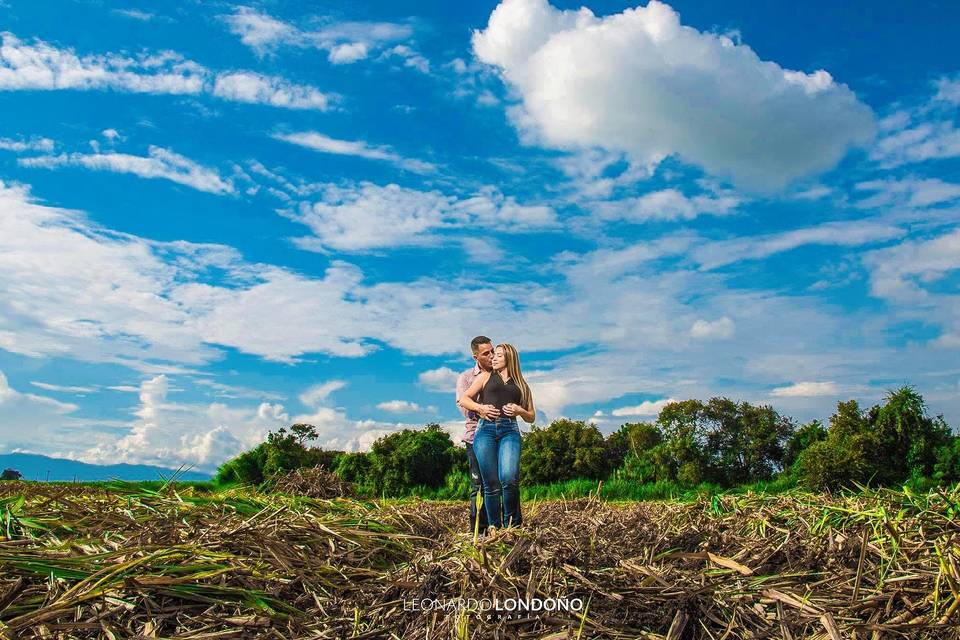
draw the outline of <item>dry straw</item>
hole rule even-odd
[[[282,493],[262,494],[244,488],[210,495],[171,486],[157,492],[131,486],[111,488],[0,482],[0,636],[15,638],[586,638],[957,638],[960,601],[960,489],[938,490],[926,494],[881,490],[838,499],[807,494],[727,496],[692,504],[658,503],[609,504],[595,499],[524,504],[524,526],[474,540],[464,502],[322,500]],[[409,610],[404,602],[463,598],[465,603],[491,598],[581,598],[583,610],[533,615],[485,615],[463,608],[446,612]],[[309,489],[324,481],[307,475],[278,483],[277,490]]]

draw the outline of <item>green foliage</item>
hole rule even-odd
[[[938,448],[937,453],[934,471],[934,479],[941,484],[949,484],[960,482],[960,436],[954,436]]]
[[[371,464],[368,454],[361,452],[354,453],[345,453],[338,456],[336,464],[333,468],[334,472],[344,480],[353,483],[359,489],[365,485]]]
[[[867,459],[864,445],[866,438],[862,434],[843,439],[831,438],[815,442],[798,457],[795,466],[796,475],[801,485],[814,490],[833,490],[854,485],[854,483],[865,484],[869,483],[872,466]]]
[[[922,479],[933,477],[938,470],[943,478],[950,478],[952,440],[949,428],[940,416],[929,418],[923,398],[909,385],[888,392],[883,403],[863,413],[855,400],[838,403],[837,411],[830,419],[830,427],[825,439],[814,443],[797,457],[795,468],[799,482],[811,489],[832,489],[859,484],[891,485],[910,481],[916,486],[922,485]]]
[[[814,420],[801,426],[791,436],[787,443],[784,459],[784,467],[792,467],[801,453],[815,443],[825,440],[829,431],[825,428],[820,420]]]
[[[442,486],[446,476],[458,461],[458,453],[448,434],[437,424],[431,424],[420,430],[407,429],[381,437],[373,445],[369,455],[370,467],[367,477],[367,483],[378,495],[404,495],[412,487],[418,485],[434,488]]]
[[[0,475],[0,480],[18,480],[22,478],[22,474],[16,470],[11,468],[7,468]]]
[[[670,403],[661,410],[656,423],[663,435],[666,447],[661,458],[663,467],[669,468],[671,478],[687,486],[708,482],[730,486],[772,478],[774,473],[782,468],[786,454],[786,445],[795,429],[792,419],[780,415],[770,406],[755,406],[745,402],[738,403],[727,398],[715,397],[704,403],[698,400],[688,400]]]
[[[262,443],[253,449],[242,453],[220,466],[215,477],[215,483],[219,485],[225,485],[242,483],[249,484],[260,484],[265,480],[264,469],[268,451],[267,443]]]
[[[927,416],[923,398],[910,385],[887,393],[884,404],[872,407],[868,420],[877,440],[879,459],[874,459],[879,484],[888,484],[900,482],[911,476],[915,477],[932,476],[936,460],[936,451],[950,440],[950,431],[941,417],[933,419]]]
[[[603,436],[595,426],[584,422],[561,419],[553,422],[546,428],[534,427],[532,431],[524,437],[521,449],[521,483],[549,483],[576,478],[599,479],[605,477],[609,469],[606,460],[606,448]]]
[[[619,469],[630,456],[636,457],[643,451],[647,450],[662,442],[663,436],[659,429],[651,423],[628,423],[623,425],[619,429],[608,436],[605,443],[607,463],[611,471]]]
[[[315,447],[309,448],[305,446],[304,441],[317,438],[317,432],[312,425],[299,423],[291,426],[290,430],[282,428],[268,434],[267,440],[251,450],[242,453],[220,466],[215,479],[216,483],[222,485],[241,483],[258,485],[275,476],[293,470],[305,467],[322,466],[332,470],[341,452],[323,450]]]

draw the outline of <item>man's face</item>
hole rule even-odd
[[[477,353],[473,357],[481,369],[487,371],[491,370],[494,353],[493,344],[479,344]]]

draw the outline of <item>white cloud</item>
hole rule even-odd
[[[893,301],[916,303],[940,298],[947,301],[958,301],[960,297],[932,294],[924,287],[942,279],[949,273],[960,269],[960,228],[955,228],[929,239],[907,240],[895,246],[871,251],[864,256],[863,261],[870,270],[870,292],[875,296]]]
[[[422,372],[418,376],[418,380],[420,384],[434,391],[450,393],[453,398],[459,373],[446,366]]]
[[[960,75],[956,75],[952,77],[941,77],[937,79],[935,83],[937,92],[934,98],[937,101],[953,104],[960,104]]]
[[[211,472],[223,461],[261,442],[268,431],[289,424],[289,417],[280,406],[264,402],[255,408],[232,408],[220,403],[212,403],[208,405],[175,403],[169,400],[170,380],[163,374],[143,381],[139,388],[139,406],[135,412],[135,419],[127,424],[121,437],[101,436],[92,446],[80,451],[71,451],[69,457],[95,463],[118,462],[150,464],[174,469],[182,464],[195,465],[198,470]]]
[[[627,153],[642,165],[673,155],[751,188],[776,189],[793,180],[832,168],[852,146],[865,144],[873,134],[873,114],[844,84],[839,84],[823,69],[810,74],[784,69],[773,62],[761,60],[749,46],[736,44],[728,37],[683,26],[677,13],[666,4],[653,0],[648,5],[599,18],[587,9],[559,11],[543,0],[505,0],[492,12],[487,29],[473,33],[473,49],[479,59],[500,69],[505,79],[522,97],[522,107],[513,111],[513,119],[527,140],[552,147],[573,150],[597,147]]]
[[[892,207],[911,207],[920,208],[938,205],[960,199],[960,184],[949,183],[936,178],[924,179],[913,177],[898,179],[880,179],[861,182],[856,184],[855,188],[859,191],[875,192],[872,196],[856,202],[856,207],[865,208]]]
[[[713,321],[701,319],[696,320],[691,327],[690,332],[691,337],[699,339],[708,339],[712,338],[723,339],[728,339],[733,336],[735,325],[731,318],[725,316]]]
[[[705,269],[713,269],[743,260],[763,258],[810,244],[833,246],[856,246],[890,240],[904,236],[907,232],[898,226],[878,220],[852,220],[848,221],[825,222],[818,225],[771,234],[763,234],[709,242],[698,246],[691,251],[691,258]]]
[[[942,76],[933,83],[934,94],[921,103],[894,111],[880,121],[881,135],[871,151],[870,157],[884,168],[889,168],[960,156],[960,130],[956,126],[957,105],[960,101],[960,77]]]
[[[797,382],[790,385],[776,388],[770,391],[770,395],[776,397],[813,397],[820,396],[835,397],[840,393],[840,389],[836,383],[831,381],[821,382],[811,382]]]
[[[368,57],[368,47],[365,43],[359,42],[352,42],[333,46],[328,53],[328,60],[334,64],[349,64]]]
[[[591,208],[601,220],[624,220],[634,222],[640,222],[650,220],[691,220],[702,214],[708,214],[721,216],[730,214],[740,203],[741,199],[732,195],[712,196],[703,194],[692,197],[688,197],[675,188],[669,188],[634,197],[594,203]]]
[[[408,45],[397,45],[384,52],[383,57],[387,59],[392,58],[401,58],[405,67],[412,68],[424,74],[430,74],[430,63],[428,59]]]
[[[311,86],[295,84],[281,78],[262,75],[254,72],[243,71],[217,74],[212,90],[213,95],[222,99],[255,104],[263,104],[292,109],[313,109],[323,111],[329,107],[330,97]]]
[[[414,159],[406,158],[398,154],[389,147],[380,145],[371,145],[363,141],[351,141],[332,138],[317,132],[310,131],[286,134],[274,134],[273,138],[325,153],[356,156],[368,159],[385,161],[395,164],[404,169],[418,173],[429,173],[435,171],[436,167],[430,163]]]
[[[41,40],[35,40],[33,45],[25,43],[9,32],[2,32],[0,38],[0,90],[112,90],[139,93],[185,95],[210,94],[226,100],[263,104],[294,109],[327,109],[331,97],[310,86],[295,84],[283,79],[244,71],[216,73],[173,52],[167,51],[151,55],[143,54],[135,58],[116,54],[80,56],[71,49],[60,49]]]
[[[36,138],[15,140],[6,138],[0,138],[0,150],[13,151],[11,152],[20,153],[28,151],[34,151],[51,152],[54,148],[54,141],[47,138]]]
[[[80,166],[88,169],[132,174],[145,178],[163,178],[205,192],[217,194],[234,193],[233,182],[222,178],[216,170],[206,167],[170,150],[155,146],[150,146],[146,157],[120,153],[100,153],[88,154],[76,153],[26,158],[20,158],[17,163],[26,167],[51,169],[64,166]]]
[[[239,36],[242,42],[261,56],[274,52],[281,46],[318,49],[328,52],[328,61],[334,64],[349,64],[366,58],[372,50],[379,49],[391,43],[408,38],[412,35],[412,29],[408,25],[386,22],[345,22],[331,23],[315,30],[303,30],[291,23],[285,22],[250,7],[238,7],[233,14],[222,17],[232,32]]]
[[[677,400],[671,398],[660,399],[662,400],[650,401],[643,401],[638,405],[619,408],[611,410],[611,415],[619,417],[623,417],[627,416],[634,417],[650,417],[657,416],[664,406]]]
[[[333,380],[327,382],[318,384],[311,387],[302,392],[299,399],[303,405],[310,407],[318,407],[334,392],[343,388],[346,386],[346,382],[339,380]]]
[[[66,386],[36,381],[31,381],[30,384],[35,387],[50,391],[66,393],[78,393],[82,394],[95,392],[96,388],[92,387],[78,386]]]
[[[298,37],[297,31],[293,26],[283,22],[249,7],[238,7],[234,14],[222,18],[228,24],[232,33],[240,36],[241,42],[262,55],[280,43],[289,41]]]
[[[381,186],[365,182],[351,186],[327,185],[321,201],[302,205],[297,213],[288,213],[289,217],[309,227],[314,236],[296,239],[296,244],[303,249],[321,251],[328,248],[344,251],[362,251],[389,247],[438,245],[443,239],[437,232],[462,229],[495,228],[507,234],[557,228],[556,213],[550,207],[522,205],[496,191],[487,190],[465,199],[445,195],[438,191],[422,191],[393,184]]]
[[[402,400],[393,400],[378,403],[376,408],[386,411],[396,413],[412,413],[423,412],[424,410],[420,405],[414,402]]]
[[[151,13],[135,9],[113,9],[114,13],[132,19],[144,22],[152,20],[155,16]]]

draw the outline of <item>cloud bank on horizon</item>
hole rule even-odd
[[[655,0],[640,6],[564,9],[542,0],[506,0],[488,7],[434,7],[412,16],[386,2],[353,16],[331,6],[297,14],[268,5],[173,8],[146,13],[125,7],[60,5],[56,29],[27,2],[0,6],[0,102],[7,117],[0,128],[0,451],[28,451],[94,462],[126,462],[208,469],[262,440],[267,431],[297,421],[317,425],[322,447],[356,450],[395,430],[438,421],[457,438],[461,419],[452,401],[456,373],[470,365],[467,342],[479,332],[518,346],[543,419],[567,416],[591,421],[608,433],[624,422],[651,419],[669,400],[719,395],[768,404],[801,420],[828,417],[838,400],[878,401],[889,388],[911,382],[952,425],[960,425],[960,213],[959,57],[924,47],[952,20],[929,9],[900,32],[913,53],[889,67],[867,43],[883,25],[884,7],[858,40],[848,33],[842,7],[811,7],[823,29],[805,39],[782,38],[786,17],[777,7],[677,7]]]

